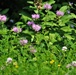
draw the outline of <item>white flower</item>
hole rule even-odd
[[[76,61],[72,61],[71,65],[72,63],[72,66],[76,67]]]
[[[12,58],[9,57],[9,59],[8,57],[6,63],[10,64],[12,62]]]
[[[9,20],[11,21],[9,22],[14,23],[14,20],[12,19]]]
[[[71,64],[67,64],[66,68],[70,68],[72,65]]]
[[[67,49],[66,45],[65,47],[64,45],[62,48],[63,51],[66,51]]]

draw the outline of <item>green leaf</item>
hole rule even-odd
[[[16,24],[18,25],[22,25],[24,23],[22,22],[17,22]]]
[[[65,32],[71,32],[73,30],[69,27],[71,26],[64,26],[66,27],[62,27],[61,30],[63,30]]]
[[[35,13],[38,13],[38,10],[34,10]]]
[[[73,13],[71,13],[71,16],[74,18],[76,18],[76,15]]]
[[[25,15],[22,15],[21,18],[22,19],[26,22],[26,21],[31,20],[31,18]]]
[[[56,37],[55,33],[50,33],[49,36],[51,42],[53,43],[57,41],[56,38]]]
[[[2,35],[7,34],[7,29],[2,29],[4,30],[0,30],[0,34]]]
[[[48,11],[48,14],[46,15],[45,16],[42,20],[47,21],[54,20],[56,18],[56,14],[54,12]]]
[[[44,40],[47,41],[49,40],[49,36],[44,36]]]
[[[29,9],[32,10],[36,10],[36,7],[30,6],[29,5]]]
[[[64,34],[65,37],[67,37],[67,39],[72,40],[70,39],[75,39],[70,35],[68,34]]]
[[[27,3],[31,4],[35,4],[34,3],[33,1],[27,1]]]
[[[9,10],[10,9],[5,9],[1,11],[1,14],[6,14]]]
[[[56,2],[53,0],[49,0],[49,4],[54,4]]]
[[[30,14],[23,11],[20,11],[22,12],[18,14],[21,15],[21,19],[25,21],[26,22],[28,20],[32,20],[30,16],[29,17]]]
[[[22,32],[31,36],[32,34],[33,33],[28,30],[26,30]]]
[[[69,20],[75,18],[71,15],[64,15],[64,16],[60,18],[59,23],[60,21],[64,24],[67,23],[69,21],[71,21]]]
[[[42,28],[44,27],[47,28],[45,27],[57,26],[57,24],[53,22],[42,22],[41,25],[42,23]]]
[[[36,34],[36,43],[39,44],[40,44],[40,42],[44,39],[44,35],[42,34]]]
[[[66,11],[68,8],[68,6],[62,6],[59,10],[63,12],[67,12]]]

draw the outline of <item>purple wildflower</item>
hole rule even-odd
[[[0,15],[0,21],[5,22],[6,22],[7,18],[5,15]]]
[[[50,4],[46,3],[44,6],[44,8],[49,10],[53,8],[52,7]]]
[[[27,44],[28,42],[28,40],[22,40],[24,39],[20,40],[20,44],[23,45]]]
[[[28,21],[27,23],[29,26],[35,23],[32,21]]]
[[[32,18],[35,19],[41,18],[40,17],[40,15],[38,14],[32,14]]]
[[[13,31],[17,33],[22,31],[22,29],[21,28],[13,27],[12,31]]]
[[[41,26],[34,24],[32,26],[33,30],[38,31],[41,29]]]
[[[59,16],[63,16],[64,14],[64,12],[60,11],[56,11],[56,15]]]

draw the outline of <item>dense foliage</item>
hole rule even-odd
[[[40,2],[39,1],[41,0],[38,0],[38,2],[35,2],[26,0],[27,4],[27,6],[21,7],[17,12],[14,9],[11,17],[9,12],[10,8],[4,9],[2,10],[1,8],[0,13],[0,61],[1,59],[0,66],[0,75],[75,75],[76,73],[76,50],[75,52],[76,48],[76,23],[75,21],[76,17],[75,13],[70,10],[75,10],[73,6],[75,6],[75,4],[70,2],[64,2],[58,6],[57,1],[51,0]]]

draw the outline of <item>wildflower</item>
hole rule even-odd
[[[34,54],[34,53],[38,52],[34,49],[30,50],[30,52]]]
[[[41,29],[41,26],[34,24],[32,26],[33,30],[38,31]]]
[[[35,19],[41,18],[40,17],[40,15],[38,14],[32,14],[32,18]]]
[[[64,45],[62,48],[63,51],[66,51],[67,49],[66,45],[65,47]]]
[[[66,68],[70,68],[72,65],[71,64],[67,64]]]
[[[72,6],[73,4],[73,2],[69,2],[69,6]]]
[[[23,45],[27,44],[28,42],[28,40],[20,40],[20,44]]]
[[[35,23],[32,21],[28,21],[27,23],[29,26]]]
[[[12,64],[12,58],[9,57],[9,59],[8,57],[6,63],[10,64],[11,62]]]
[[[52,60],[51,59],[50,64],[52,64],[56,61]]]
[[[76,61],[72,61],[71,65],[72,63],[72,66],[76,67]]]
[[[2,22],[6,22],[7,18],[5,15],[0,15],[0,21]]]
[[[16,65],[15,68],[18,68],[20,66]]]
[[[33,46],[30,46],[30,50],[31,48],[30,52],[34,54],[35,53],[37,52],[36,49],[35,50]]]
[[[13,31],[17,33],[21,32],[22,30],[22,28],[14,27],[13,27],[12,31]]]
[[[58,64],[58,68],[59,67],[62,65]]]
[[[14,23],[14,20],[12,19],[9,20],[11,21],[9,22]]]
[[[60,11],[56,11],[56,15],[59,16],[63,16],[64,14],[64,12]]]
[[[52,6],[50,4],[46,3],[44,6],[44,8],[48,10],[52,9]]]
[[[70,10],[67,10],[67,13],[70,14],[71,13]]]
[[[12,64],[16,67],[14,68],[18,68],[18,66],[17,62],[15,62]]]

